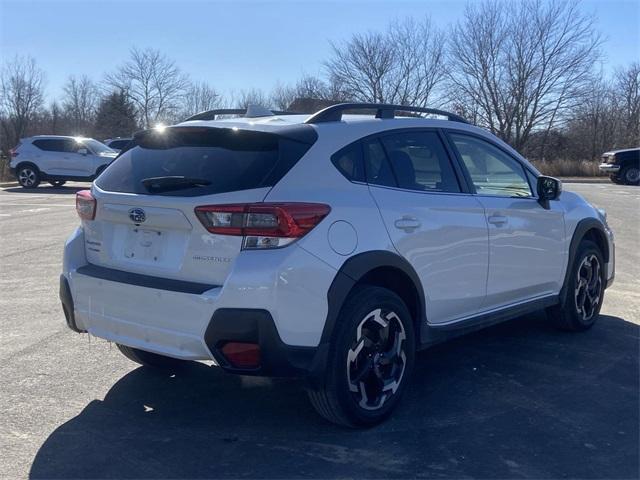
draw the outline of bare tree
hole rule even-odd
[[[624,134],[623,142],[628,146],[636,146],[640,144],[640,63],[634,62],[626,68],[619,69],[616,73],[614,86],[617,103],[623,123]]]
[[[220,94],[211,86],[205,82],[201,82],[199,83],[192,83],[186,88],[182,105],[182,116],[186,118],[197,113],[213,109],[220,107],[222,99]]]
[[[188,78],[179,70],[174,61],[169,59],[158,50],[150,49],[140,50],[134,47],[130,53],[130,59],[118,68],[116,72],[106,76],[106,84],[111,88],[117,91],[124,91],[136,106],[143,127],[149,127],[156,123],[170,119],[176,115],[185,90],[189,84]]]
[[[349,40],[343,43],[332,43],[332,56],[325,64],[331,84],[339,88],[339,96],[365,102],[408,104],[423,106],[431,101],[436,88],[444,77],[444,41],[442,33],[433,26],[428,18],[420,22],[410,18],[403,21],[393,22],[385,32],[371,32],[353,35]]]
[[[254,89],[242,90],[237,94],[233,94],[233,103],[239,108],[246,108],[250,105],[258,105],[268,107],[270,102],[268,97],[265,92],[259,89],[253,88]]]
[[[533,131],[542,129],[548,131],[567,118],[567,114],[585,98],[593,81],[593,65],[599,57],[600,36],[595,32],[593,17],[580,13],[578,1],[568,0],[547,3],[540,0],[524,0],[517,2],[489,0],[479,4],[468,4],[464,19],[453,28],[450,45],[451,66],[450,71],[451,88],[456,91],[458,98],[465,98],[479,109],[479,122],[517,148],[522,148]]]
[[[84,75],[79,78],[75,76],[70,76],[67,81],[63,89],[64,96],[62,105],[66,115],[70,121],[75,134],[86,134],[90,131],[95,115],[97,106],[99,102],[99,92],[95,83],[88,76]]]
[[[327,102],[336,103],[344,100],[335,86],[324,81],[316,76],[305,74],[293,85],[288,85],[278,84],[272,91],[270,95],[272,105],[281,110],[287,110],[293,105],[299,104],[303,101],[310,104]]]
[[[24,136],[34,116],[43,104],[43,93],[45,78],[45,74],[37,65],[33,58],[16,56],[5,64],[0,74],[0,111],[2,118],[2,127],[4,140],[2,148],[6,149],[13,146]]]

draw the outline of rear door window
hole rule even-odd
[[[398,133],[383,136],[381,139],[400,188],[422,191],[435,192],[444,192],[459,193],[460,189],[454,170],[448,155],[437,133],[429,131],[416,131],[412,132]]]
[[[205,195],[274,186],[307,151],[311,145],[272,133],[226,128],[173,127],[160,132],[151,132],[136,140],[136,145],[119,156],[102,174],[95,183],[104,190],[116,192],[181,196]]]
[[[42,139],[33,141],[33,145],[40,149],[45,151],[62,152],[67,152],[68,145],[67,145],[69,141],[65,139]]]
[[[397,183],[388,161],[385,151],[379,139],[375,138],[364,141],[363,145],[365,158],[365,166],[367,182],[371,184],[392,187],[397,187]]]

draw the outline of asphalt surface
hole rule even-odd
[[[159,373],[136,367],[108,343],[66,329],[58,298],[58,278],[64,241],[78,223],[74,210],[74,188],[25,190],[8,187],[0,190],[0,476],[10,478],[80,478],[327,477],[639,478],[640,188],[602,184],[566,184],[609,212],[609,221],[617,235],[617,280],[607,292],[601,319],[591,331],[579,334],[562,333],[549,326],[542,313],[524,317],[448,343],[419,354],[413,383],[396,414],[383,425],[366,431],[343,430],[318,418],[297,381],[258,379],[228,375],[199,362],[180,373]]]

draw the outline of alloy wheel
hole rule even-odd
[[[367,410],[376,410],[382,407],[397,391],[403,378],[407,361],[405,350],[406,346],[406,333],[403,325],[397,314],[390,310],[376,309],[365,316],[358,326],[355,339],[347,355],[347,379],[350,392],[360,407]]]
[[[574,289],[575,304],[578,314],[584,322],[592,319],[597,310],[600,300],[602,292],[602,279],[600,263],[596,255],[590,254],[583,259],[578,268],[575,290]]]
[[[19,173],[19,180],[20,184],[26,187],[30,187],[34,185],[36,181],[36,175],[35,171],[29,168],[23,168]]]
[[[640,169],[636,168],[630,168],[626,171],[625,175],[625,179],[627,183],[632,184],[638,183],[640,180]]]

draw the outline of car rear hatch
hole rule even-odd
[[[92,193],[95,199],[95,218],[83,220],[87,259],[90,264],[120,271],[160,278],[217,286],[223,284],[242,248],[242,237],[210,233],[196,216],[195,209],[199,206],[255,203],[263,200],[269,191],[306,152],[313,143],[279,133],[231,128],[177,126],[138,134],[133,142],[104,172],[95,182]]]

